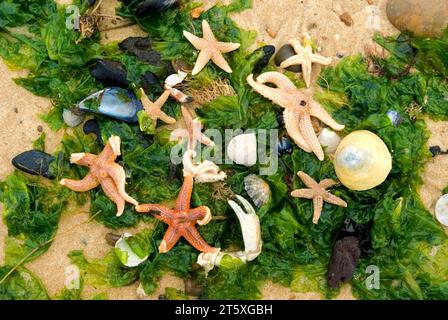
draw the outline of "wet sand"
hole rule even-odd
[[[339,61],[338,56],[354,54],[363,51],[364,46],[370,43],[375,30],[365,21],[380,21],[379,28],[382,34],[392,34],[397,32],[388,22],[385,16],[385,0],[374,1],[377,7],[369,6],[366,0],[253,0],[253,9],[234,15],[235,19],[240,26],[247,29],[255,29],[258,33],[257,43],[273,44],[278,48],[287,42],[290,38],[300,37],[304,31],[310,33],[315,40],[323,55],[332,57],[334,65]],[[52,107],[50,101],[33,95],[13,82],[13,78],[27,75],[24,71],[11,71],[0,60],[0,89],[2,93],[0,97],[0,179],[4,179],[13,169],[10,163],[13,156],[32,147],[32,143],[40,134],[40,129],[47,134],[47,151],[52,152],[62,136],[63,132],[53,132],[38,118]],[[105,234],[110,231],[98,222],[88,222],[88,207],[67,209],[62,216],[56,238],[49,251],[26,266],[41,278],[52,297],[64,287],[65,277],[65,268],[70,264],[67,254],[74,249],[83,249],[88,258],[103,257],[110,249],[104,239]],[[429,162],[423,175],[424,183],[421,192],[422,199],[426,207],[433,213],[435,202],[448,184],[448,170],[443,170],[448,164],[448,156],[438,156]],[[269,282],[263,287],[263,297],[269,299],[319,299],[321,295],[314,293],[293,293],[288,289]],[[103,289],[86,288],[84,297],[90,297],[96,292],[107,292],[108,299],[138,299],[136,291],[138,283],[123,288]],[[448,122],[437,122],[426,120],[432,133],[429,145],[440,145],[443,149],[447,149]],[[125,29],[119,29],[103,32],[102,42],[119,41],[131,35],[145,35],[136,25]],[[158,291],[149,298],[156,298],[163,292],[165,287],[183,288],[182,280],[168,274],[161,281]],[[103,14],[113,14],[117,0],[104,0],[101,9]],[[3,240],[7,234],[5,226],[0,221],[0,266],[3,262]],[[347,11],[353,19],[354,25],[347,26],[339,20],[339,15]],[[338,299],[352,299],[350,286],[346,285],[341,290]],[[369,20],[372,11],[378,11],[379,20]],[[208,6],[217,1],[206,1]],[[314,78],[319,74],[315,71]]]

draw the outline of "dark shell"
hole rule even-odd
[[[18,155],[12,159],[12,164],[18,169],[27,173],[34,175],[39,175],[45,177],[49,179],[55,179],[56,176],[51,172],[50,167],[51,162],[54,161],[54,157],[44,152],[37,150],[31,150],[22,153]]]
[[[147,72],[141,76],[141,86],[147,94],[152,93],[156,91],[160,91],[161,87],[159,83],[159,80],[156,75],[149,71]]]
[[[329,286],[333,289],[335,289],[339,286],[340,282],[345,282],[351,279],[355,271],[356,267],[358,263],[361,252],[359,242],[357,238],[351,236],[338,240],[334,246],[327,273],[327,282]]]
[[[87,1],[89,5],[89,6],[93,6],[95,4],[96,0],[89,0]]]
[[[125,88],[128,88],[129,84],[127,77],[127,72],[124,68],[121,63],[115,61],[107,60],[98,60],[95,65],[90,68],[90,73],[94,78],[105,86],[113,86]]]
[[[152,40],[148,37],[128,37],[119,44],[119,48],[125,52],[136,56],[140,59],[152,65],[161,66],[165,65],[160,54],[152,48]]]
[[[434,156],[440,155],[444,155],[448,154],[448,149],[447,151],[443,151],[440,146],[431,146],[429,149],[429,150],[432,154]]]
[[[284,121],[283,112],[277,112],[276,115],[276,119],[280,127],[281,125],[281,128],[284,124]]]
[[[263,56],[257,61],[254,67],[253,72],[254,74],[258,74],[262,72],[262,71],[268,64],[275,52],[275,47],[271,45],[266,45],[261,48],[257,49],[253,54],[258,54],[259,50],[263,52]]]
[[[284,61],[292,56],[296,54],[293,48],[293,47],[288,44],[284,44],[286,45],[282,46],[276,55],[274,60],[276,65],[279,66]],[[287,68],[286,69],[286,70],[297,73],[302,71],[302,69],[300,65],[295,65]]]
[[[277,150],[279,155],[281,156],[285,154],[291,154],[293,151],[293,147],[289,139],[285,137],[281,137],[277,143]]]
[[[104,145],[103,144],[100,127],[96,119],[90,119],[84,123],[83,127],[83,131],[85,134],[89,134],[91,133],[95,134],[97,143],[100,145]]]
[[[138,122],[137,112],[144,109],[141,103],[131,91],[117,87],[112,87],[110,88],[106,88],[95,93],[82,100],[78,105],[80,110],[87,112],[98,114],[118,120],[130,123],[134,123]]]
[[[350,219],[346,219],[343,224],[338,234],[337,239],[341,239],[345,237],[349,237],[352,236],[356,237],[359,241],[362,255],[369,255],[373,253],[373,249],[371,237],[371,229],[374,223],[370,222],[365,224],[358,224],[354,222],[354,221]]]
[[[146,0],[141,4],[139,5],[136,11],[136,16],[145,16],[153,14],[157,14],[162,12],[178,4],[178,0]]]

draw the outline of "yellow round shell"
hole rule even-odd
[[[336,150],[334,163],[336,174],[343,185],[352,190],[363,191],[373,188],[381,184],[387,177],[392,167],[392,157],[387,147],[381,138],[369,131],[365,130],[361,130],[352,132],[343,139]]]

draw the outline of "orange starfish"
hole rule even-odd
[[[296,197],[309,199],[313,199],[314,210],[313,219],[313,223],[317,224],[321,215],[322,210],[324,201],[333,204],[337,205],[341,207],[347,207],[347,203],[343,200],[327,191],[326,189],[331,187],[338,183],[331,179],[325,179],[317,183],[315,180],[305,173],[299,170],[298,175],[302,181],[308,188],[302,189],[298,189],[291,192],[291,196]]]
[[[167,230],[159,247],[160,253],[166,253],[177,243],[180,237],[184,237],[193,247],[202,252],[220,252],[219,248],[212,247],[206,242],[195,228],[195,224],[204,225],[208,223],[211,219],[210,209],[206,206],[202,206],[192,209],[190,207],[190,203],[193,187],[193,176],[189,174],[184,177],[184,181],[176,202],[175,209],[171,209],[165,206],[156,204],[145,204],[136,206],[136,211],[142,213],[153,211],[159,212],[161,214],[154,214],[154,217],[169,225]]]
[[[116,158],[121,154],[120,149],[121,138],[117,136],[111,136],[103,150],[99,155],[95,155],[88,153],[74,153],[71,155],[70,162],[80,165],[89,167],[89,172],[82,180],[62,179],[59,184],[67,187],[76,192],[86,192],[100,185],[107,197],[111,199],[117,206],[117,216],[121,216],[124,210],[126,201],[138,206],[138,202],[127,194],[125,190],[125,181],[126,177],[124,169],[119,164],[115,163]]]
[[[192,71],[192,75],[198,74],[205,66],[211,60],[220,68],[229,73],[233,73],[229,65],[221,53],[227,53],[235,50],[240,47],[240,43],[235,43],[219,42],[215,37],[210,27],[209,23],[203,19],[202,24],[203,39],[198,37],[189,32],[185,31],[182,33],[194,47],[200,52],[195,65]]]
[[[311,117],[318,118],[333,129],[337,131],[344,129],[344,125],[337,123],[325,109],[318,103],[298,89],[295,86],[288,77],[278,72],[267,72],[260,75],[255,82],[252,74],[248,76],[247,80],[249,84],[255,91],[276,104],[284,108],[284,120],[286,129],[289,135],[300,148],[307,152],[313,152],[321,162],[324,158],[324,153],[312,125]],[[264,84],[269,82],[277,87],[271,87]]]

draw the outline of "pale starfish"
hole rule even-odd
[[[159,247],[160,253],[166,253],[176,244],[180,237],[184,237],[193,247],[202,252],[219,252],[220,248],[210,247],[195,228],[195,224],[204,225],[208,223],[211,219],[211,213],[209,208],[205,206],[201,206],[193,209],[190,208],[190,203],[194,181],[193,176],[189,174],[184,177],[184,182],[176,200],[175,210],[162,205],[152,204],[145,204],[136,206],[136,211],[142,213],[153,211],[159,212],[159,214],[154,214],[154,217],[169,225],[164,237]]]
[[[88,153],[74,153],[71,155],[70,162],[80,165],[89,167],[89,172],[82,180],[62,179],[59,183],[77,192],[86,192],[100,185],[107,197],[111,199],[117,206],[117,216],[121,216],[124,211],[126,201],[138,206],[138,202],[128,195],[125,191],[125,181],[126,177],[124,169],[119,164],[115,163],[116,158],[121,154],[120,149],[120,137],[116,136],[111,136],[103,150],[99,155],[95,155]]]
[[[205,66],[211,60],[219,67],[228,73],[232,73],[232,70],[222,54],[236,50],[240,47],[240,43],[220,42],[215,38],[209,24],[206,20],[202,20],[202,28],[203,38],[200,38],[187,31],[183,31],[183,34],[194,47],[198,50],[200,50],[196,63],[192,71],[193,76],[194,75],[198,74]]]
[[[182,113],[185,124],[186,129],[177,129],[172,132],[170,136],[170,140],[182,139],[186,138],[188,142],[187,146],[187,150],[195,150],[198,142],[203,144],[207,146],[215,146],[214,142],[204,134],[202,132],[202,124],[198,118],[193,119],[190,113],[186,107],[182,105],[181,108]]]
[[[293,56],[283,61],[280,65],[281,68],[287,68],[294,65],[301,65],[302,69],[302,74],[305,81],[307,87],[310,87],[311,80],[312,66],[313,63],[316,63],[324,65],[329,65],[331,62],[331,58],[327,58],[313,53],[312,46],[311,38],[309,34],[304,34],[304,48],[298,40],[293,39],[288,42],[293,48],[296,54]]]
[[[284,108],[284,120],[286,129],[289,135],[301,149],[307,152],[313,152],[321,162],[324,158],[324,153],[312,125],[311,117],[316,117],[336,131],[344,130],[344,125],[338,124],[324,108],[310,97],[306,96],[303,92],[296,88],[289,78],[278,72],[267,72],[259,75],[255,82],[252,74],[248,76],[247,80],[253,89],[266,98],[278,105]],[[265,85],[265,83],[271,83],[275,85],[275,88]]]
[[[141,97],[141,101],[145,110],[145,111],[152,120],[155,128],[158,119],[159,119],[168,124],[172,124],[177,123],[175,119],[169,116],[164,112],[162,110],[163,105],[165,104],[170,95],[170,90],[165,90],[163,94],[154,102],[150,101],[143,89],[138,90]]]
[[[291,192],[291,196],[296,197],[309,199],[313,199],[314,210],[313,219],[313,223],[317,224],[321,215],[322,210],[324,201],[342,207],[347,207],[347,203],[343,200],[327,191],[326,189],[331,187],[338,183],[331,179],[325,179],[317,183],[315,180],[305,173],[301,171],[297,173],[302,182],[309,188],[303,189],[298,189]]]
[[[196,155],[196,152],[192,150],[187,150],[183,156],[183,172],[184,176],[191,175],[194,177],[196,182],[200,183],[204,183],[220,181],[226,179],[226,173],[222,171],[219,171],[219,167],[214,163],[212,161],[206,160],[198,164],[193,164],[193,159]]]

